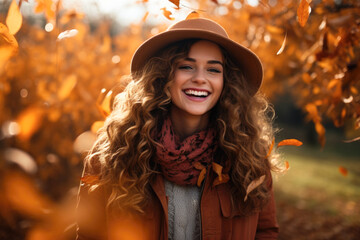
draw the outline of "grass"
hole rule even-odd
[[[359,144],[357,149],[347,150],[345,155],[342,151],[340,144],[330,144],[323,148],[306,146],[296,147],[289,146],[280,148],[283,160],[288,161],[290,165],[289,170],[283,175],[281,174],[275,177],[274,186],[277,201],[291,205],[296,208],[323,214],[324,217],[329,216],[339,216],[345,221],[349,221],[356,224],[360,224],[358,217],[360,213],[360,154],[358,155]],[[340,165],[348,170],[347,176],[343,176],[339,170]]]

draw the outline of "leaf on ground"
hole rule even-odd
[[[164,16],[170,20],[174,20],[173,16],[172,18],[172,13],[164,7],[165,8],[161,8],[162,11]]]
[[[262,175],[261,177],[252,181],[248,186],[246,192],[246,196],[244,198],[244,202],[246,201],[250,192],[252,191],[264,182],[265,179],[265,175]]]
[[[310,6],[307,0],[301,0],[300,4],[297,10],[297,15],[300,26],[304,27],[308,19],[310,13],[309,8],[310,10]]]
[[[199,13],[195,11],[192,11],[191,13],[187,15],[186,19],[188,20],[189,19],[196,19],[200,17]]]
[[[348,175],[348,171],[345,167],[341,166],[339,168],[339,172],[344,176],[346,177]]]
[[[8,13],[6,20],[6,25],[8,26],[9,32],[10,34],[15,35],[20,29],[22,25],[22,15],[18,6],[15,0],[13,0],[9,8]]]
[[[279,142],[277,146],[279,147],[282,146],[290,146],[288,145],[295,146],[301,146],[303,143],[300,141],[296,139],[284,139],[286,140],[281,140],[283,141]]]

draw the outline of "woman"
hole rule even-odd
[[[258,92],[262,79],[262,65],[254,53],[229,38],[221,26],[209,19],[189,19],[175,24],[166,31],[147,40],[136,51],[132,60],[130,81],[124,92],[116,96],[113,111],[106,121],[93,148],[86,159],[78,203],[79,216],[78,227],[78,239],[271,239],[276,239],[278,231],[270,171],[273,167],[267,155],[273,135],[267,102]],[[256,186],[252,191],[250,184]]]

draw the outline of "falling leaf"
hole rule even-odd
[[[179,9],[179,6],[180,0],[168,0],[175,5],[176,5],[177,9]]]
[[[76,29],[70,29],[72,30],[67,30],[60,33],[58,36],[57,40],[59,41],[60,40],[64,40],[62,39],[73,37],[77,35],[79,31]]]
[[[284,162],[285,168],[285,170],[288,170],[290,166],[289,167],[289,162],[287,161]]]
[[[14,36],[9,32],[9,30],[4,24],[0,23],[0,35],[9,45],[15,49],[19,48],[18,47],[18,43]]]
[[[344,176],[346,177],[348,174],[348,170],[345,168],[341,166],[339,168],[339,172]]]
[[[148,10],[144,15],[142,19],[142,22],[145,22],[149,14]]]
[[[93,123],[91,127],[91,131],[94,133],[97,133],[100,128],[103,127],[104,123],[104,121],[97,121]]]
[[[304,27],[308,19],[310,11],[309,13],[309,10],[310,6],[307,0],[301,0],[300,4],[297,10],[297,15],[299,24],[303,27]]]
[[[97,106],[99,110],[105,118],[106,117],[111,113],[111,102],[113,95],[112,97],[113,92],[111,90],[108,92],[106,92],[106,89],[102,89],[102,90],[97,100]]]
[[[286,31],[285,35],[281,48],[279,49],[276,55],[278,55],[282,53],[284,51],[286,43],[287,36],[287,32]]]
[[[99,180],[99,176],[97,175],[87,175],[82,177],[81,176],[81,181],[86,184],[92,185],[96,184]]]
[[[290,146],[288,145],[295,146],[301,146],[303,143],[300,141],[296,139],[284,139],[286,140],[281,140],[283,141],[279,142],[277,146],[279,147],[282,146]]]
[[[262,175],[261,177],[252,181],[248,186],[246,192],[246,196],[244,198],[244,202],[246,201],[250,192],[252,191],[264,182],[265,179],[265,175]]]
[[[352,139],[348,140],[344,140],[344,142],[349,143],[353,142],[358,141],[360,140],[360,137],[359,137]]]
[[[189,14],[188,15],[186,18],[187,19],[196,19],[200,17],[198,16],[200,16],[198,12],[194,11],[193,11]]]
[[[61,101],[67,98],[75,86],[77,82],[77,76],[74,74],[67,76],[63,81],[63,82],[58,92],[58,97]]]
[[[322,147],[326,146],[325,145],[325,129],[323,125],[319,122],[316,122],[315,125],[315,129],[318,135],[319,141]]]
[[[6,20],[6,25],[8,26],[9,32],[10,34],[14,35],[18,32],[21,27],[22,23],[22,16],[18,6],[15,0],[13,0],[9,8],[8,13]]]
[[[42,124],[43,116],[45,111],[41,108],[36,106],[31,106],[21,112],[16,121],[18,124],[20,128],[20,132],[17,136],[22,140],[29,140],[33,134],[39,130]]]
[[[211,0],[213,3],[218,4],[218,0]]]
[[[275,142],[275,138],[273,138],[272,142],[268,151],[266,158],[268,158],[270,155],[274,146]]]
[[[165,8],[165,7],[160,9],[163,11],[163,15],[170,20],[174,20],[174,19],[171,15],[173,14],[169,11]]]

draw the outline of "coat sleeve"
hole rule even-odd
[[[270,173],[269,183],[270,193],[270,197],[268,202],[259,214],[258,224],[255,239],[258,240],[266,239],[267,240],[273,239],[277,239],[279,231],[279,228],[276,217],[276,211],[274,195],[272,184],[272,179]]]
[[[96,189],[93,191],[89,191],[91,184],[87,183],[82,179],[79,189],[78,195],[76,212],[77,220],[77,233],[76,240],[103,240],[107,239],[106,234],[106,217],[105,200],[104,191],[101,189]],[[89,176],[96,176],[97,173],[93,171],[89,171],[85,166],[82,176],[84,177]]]

